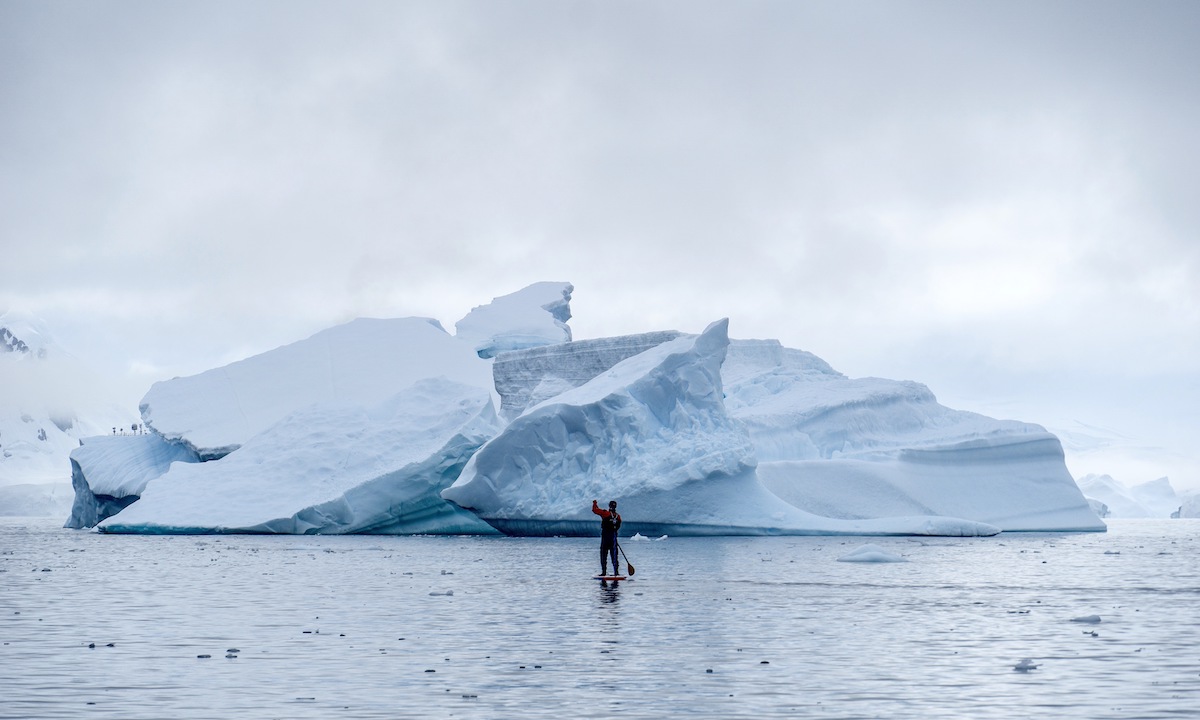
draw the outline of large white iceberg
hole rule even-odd
[[[147,488],[138,502],[99,525],[103,531],[148,533],[221,532],[316,534],[367,533],[495,533],[486,523],[442,500],[437,493],[451,484],[474,451],[497,431],[496,414],[488,391],[439,378],[423,380],[377,405],[315,405],[292,413],[219,460],[196,464],[177,463]]]
[[[720,372],[729,344],[726,321],[715,322],[699,336],[681,336],[622,361],[590,381],[528,409],[474,455],[457,482],[441,496],[472,511],[506,533],[529,535],[594,535],[596,524],[589,507],[591,498],[620,498],[626,530],[648,534],[698,535],[721,534],[878,533],[995,534],[999,528],[956,518],[896,518],[880,521],[850,521],[816,517],[779,499],[757,481],[755,451],[744,426],[726,413]]]
[[[101,523],[102,530],[122,532],[320,532],[597,534],[591,499],[618,499],[628,532],[663,534],[915,534],[984,535],[1006,530],[1104,530],[1067,472],[1058,439],[1038,426],[950,410],[919,383],[847,378],[810,353],[784,348],[776,341],[730,340],[725,320],[695,336],[670,331],[569,342],[569,283],[541,283],[472,311],[451,335],[428,319],[358,320],[235,364],[154,385],[143,400],[143,418],[165,447],[187,450],[198,463],[134,462],[119,453],[84,469],[83,506],[99,517],[120,507],[97,505],[95,477],[139,500]],[[75,524],[87,525],[91,516],[81,511]]]
[[[185,443],[206,461],[223,456],[293,412],[316,403],[374,404],[423,378],[442,377],[489,390],[492,386],[491,367],[474,353],[471,346],[446,333],[437,321],[424,318],[360,319],[319,332],[307,339],[196,375],[155,383],[140,403],[143,421],[166,439]]]

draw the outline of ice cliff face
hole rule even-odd
[[[506,419],[511,419],[521,414],[525,409],[586,383],[605,372],[621,361],[679,337],[680,333],[673,331],[658,332],[572,342],[500,353],[494,358],[493,371],[495,387],[501,398],[501,415]]]
[[[168,440],[185,443],[204,460],[220,458],[291,413],[315,403],[375,403],[420,379],[440,376],[488,390],[492,385],[490,367],[475,354],[471,346],[447,334],[436,321],[420,318],[387,319],[360,319],[317,333],[310,338],[194,376],[155,383],[140,403],[143,421]]]
[[[489,304],[477,307],[456,323],[456,337],[472,345],[480,358],[490,358],[501,352],[565,342],[572,340],[571,331],[567,323],[571,316],[569,304],[574,287],[569,283],[542,282],[534,284],[514,293],[496,298]]]
[[[164,441],[159,435],[147,434],[143,435],[112,435],[87,438],[71,453],[72,483],[76,495],[65,528],[92,527],[138,500],[148,483],[166,473],[173,462],[197,463],[201,460],[196,453],[181,443]]]
[[[102,531],[148,533],[239,532],[309,534],[374,533],[414,533],[487,534],[496,532],[478,518],[445,502],[437,494],[452,483],[470,456],[499,429],[488,391],[439,378],[423,380],[375,406],[318,404],[293,412],[219,460],[196,464],[177,463],[145,489],[139,501],[99,525]]]

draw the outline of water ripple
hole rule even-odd
[[[629,545],[638,573],[633,581],[602,585],[590,579],[596,557],[594,542],[580,539],[112,536],[58,529],[53,523],[6,519],[0,530],[0,718],[221,718],[233,716],[308,718],[678,717],[1001,718],[1192,718],[1200,704],[1200,628],[1194,618],[1200,586],[1200,522],[1115,522],[1107,535],[1015,534],[986,539],[870,539],[909,562],[874,566],[835,561],[866,541],[853,538],[690,538]],[[1025,657],[1038,667],[1024,673],[1013,668]],[[1101,616],[1098,625],[1071,621],[1088,614]]]

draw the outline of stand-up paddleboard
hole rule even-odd
[[[626,580],[628,576],[612,575],[603,575],[599,576],[594,576],[594,579],[605,581],[613,581]]]

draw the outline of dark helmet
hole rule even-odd
[[[614,510],[617,506],[617,502],[613,500],[608,503],[610,510]]]

